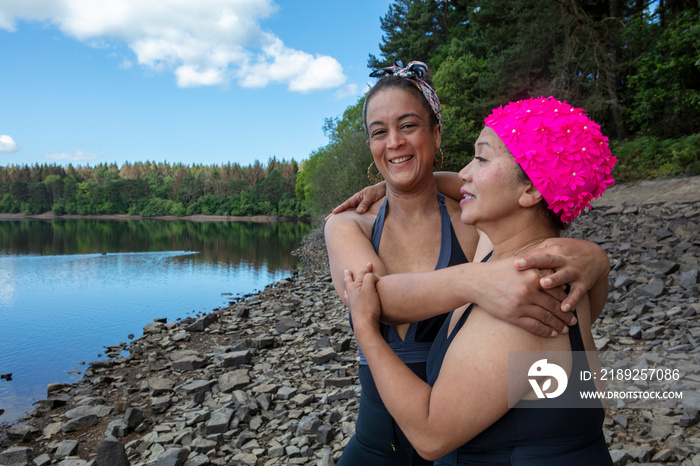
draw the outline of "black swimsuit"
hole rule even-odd
[[[433,465],[417,454],[385,407],[378,392],[368,365],[360,351],[359,377],[362,387],[359,412],[354,435],[344,450],[337,466],[353,465],[374,466],[394,465],[398,466],[413,465]],[[441,328],[447,313],[427,320],[410,324],[404,339],[400,338],[394,327],[382,325],[381,331],[385,340],[408,367],[422,379],[426,380],[426,363],[432,343]],[[437,194],[441,212],[441,245],[440,254],[435,270],[467,262],[453,229],[443,196]],[[387,203],[385,200],[378,213],[374,223],[371,241],[377,253],[386,214]]]
[[[581,404],[572,401],[579,395],[579,391],[592,391],[596,389],[592,381],[582,382],[571,376],[566,390],[560,397],[541,400],[522,400],[492,425],[458,449],[435,461],[435,465],[474,465],[478,464],[532,466],[604,466],[613,464],[606,445],[602,430],[604,411],[598,400],[589,400],[587,407],[575,408],[555,407],[562,404],[569,406]],[[472,309],[472,304],[460,317],[451,334],[447,335],[451,314],[446,320],[432,347],[428,361],[428,384],[433,385],[436,381],[446,353],[454,337],[465,323]],[[573,357],[571,375],[589,368],[578,323],[569,328],[569,339]]]

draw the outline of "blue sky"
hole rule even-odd
[[[366,64],[369,52],[378,55],[381,38],[380,18],[386,14],[391,0],[356,0],[349,2],[314,0],[202,0],[186,2],[179,0],[0,0],[0,165],[125,163],[145,160],[206,164],[267,162],[270,157],[301,161],[328,142],[321,129],[325,118],[337,116],[356,101],[371,81]]]

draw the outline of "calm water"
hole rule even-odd
[[[46,384],[76,381],[87,366],[78,363],[102,359],[103,346],[128,342],[128,335],[141,336],[144,325],[156,318],[166,318],[171,321],[224,306],[234,297],[262,289],[269,283],[291,275],[299,263],[290,253],[312,227],[303,223],[280,223],[276,224],[171,222],[150,220],[130,221],[68,220],[48,221],[0,221],[0,374],[12,373],[12,381],[0,380],[0,409],[5,410],[0,422],[9,422],[32,410],[32,403],[46,397]]]

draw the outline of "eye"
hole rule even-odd
[[[476,156],[472,159],[479,161],[480,162],[485,162],[486,160],[486,159],[480,156]]]
[[[386,132],[385,130],[381,129],[380,129],[372,132],[370,135],[371,138],[377,138],[383,136]]]

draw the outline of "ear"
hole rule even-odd
[[[366,146],[367,144],[368,148],[371,148],[369,139],[366,140]]]
[[[436,146],[434,147],[439,148],[441,147],[441,131],[440,126],[438,123],[433,129],[433,133]]]
[[[540,203],[542,196],[538,189],[529,181],[525,182],[519,200],[519,204],[523,207],[532,207]]]

